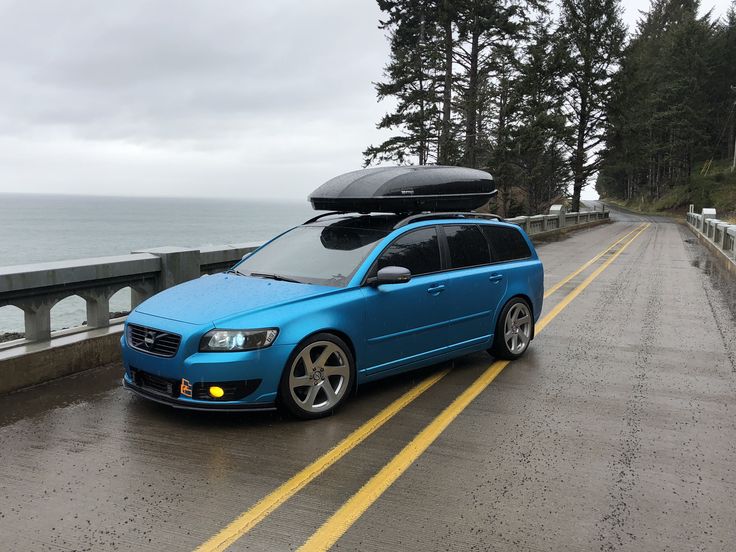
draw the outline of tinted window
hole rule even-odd
[[[487,240],[476,225],[448,225],[443,227],[447,240],[449,249],[451,266],[453,268],[471,267],[490,263],[490,254]]]
[[[491,244],[493,261],[496,262],[527,258],[531,256],[531,252],[523,236],[517,229],[487,225],[483,225],[482,229]]]
[[[440,253],[437,235],[435,227],[430,227],[411,232],[399,238],[385,250],[378,260],[376,271],[387,266],[398,266],[408,268],[412,275],[418,275],[441,271]]]
[[[238,272],[248,275],[253,273],[275,275],[296,280],[300,282],[336,286],[345,286],[359,266],[379,241],[386,236],[388,232],[366,229],[345,227],[338,223],[322,226],[304,226],[293,229],[279,237],[240,263],[236,268]]]

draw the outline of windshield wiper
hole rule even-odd
[[[251,276],[275,280],[280,281],[296,283],[303,283],[299,281],[291,278],[290,278],[276,274],[262,273],[255,272],[251,272],[247,275]]]

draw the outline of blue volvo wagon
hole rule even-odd
[[[527,235],[518,227],[490,214],[437,211],[482,203],[494,192],[488,188],[493,179],[487,173],[470,169],[425,166],[370,169],[349,173],[326,183],[309,197],[316,209],[337,208],[342,212],[323,214],[272,239],[225,273],[204,276],[161,292],[139,305],[129,316],[121,340],[125,371],[123,385],[143,397],[182,408],[216,410],[255,410],[281,407],[302,418],[317,418],[335,411],[359,384],[486,349],[497,358],[514,359],[524,354],[533,338],[543,299],[543,267]]]

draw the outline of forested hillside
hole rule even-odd
[[[639,24],[633,37],[625,48],[620,67],[613,81],[614,96],[608,108],[608,129],[597,188],[603,194],[631,202],[638,202],[661,208],[674,208],[691,201],[702,206],[713,206],[717,201],[724,210],[736,209],[736,195],[728,195],[728,186],[736,193],[736,174],[732,175],[732,164],[718,161],[733,158],[736,116],[736,11],[733,6],[723,21],[716,21],[709,13],[699,18],[696,14],[697,2],[676,2],[656,0]]]
[[[557,4],[541,0],[377,0],[384,16],[380,24],[391,44],[383,82],[375,83],[379,100],[385,100],[389,110],[377,125],[391,134],[384,142],[369,146],[364,153],[366,165],[380,162],[456,164],[487,169],[495,175],[499,190],[497,210],[503,215],[540,211],[569,194],[572,209],[577,211],[582,187],[596,184],[600,193],[625,200],[644,198],[651,203],[679,186],[689,185],[707,159],[724,159],[733,155],[735,94],[730,87],[736,84],[736,7],[722,21],[709,14],[699,17],[699,1],[654,0],[633,31],[627,36],[619,0],[562,0]]]

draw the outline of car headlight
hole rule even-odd
[[[210,331],[201,338],[199,349],[202,352],[221,352],[244,351],[265,348],[270,346],[276,338],[278,334],[278,329],[274,328],[267,329],[245,330],[220,330],[216,329]]]

